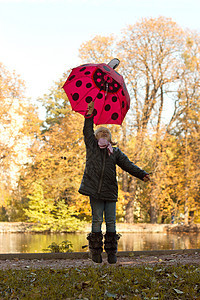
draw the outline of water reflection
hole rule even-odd
[[[87,245],[87,239],[86,241],[87,234],[35,234],[9,233],[0,233],[0,253],[39,253],[44,251],[42,250],[46,248],[53,242],[58,244],[65,240],[71,241],[73,245],[73,250],[77,252],[83,252],[88,251],[88,248],[81,249],[83,245]],[[195,249],[200,248],[200,234],[196,234],[192,233],[188,234],[174,234],[152,233],[123,233],[121,238],[119,242],[119,251],[138,251],[147,250],[184,249]]]
[[[128,234],[123,234],[119,244],[119,250],[124,251],[131,251],[154,250],[165,250],[186,249],[196,249],[200,247],[199,234],[174,234],[152,233],[131,233],[133,234],[126,233]]]

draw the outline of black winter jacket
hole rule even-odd
[[[86,148],[86,164],[85,169],[80,188],[79,189],[79,193],[97,198],[104,200],[117,201],[118,195],[118,186],[116,178],[116,164],[124,170],[136,177],[142,180],[147,173],[132,163],[124,153],[117,147],[113,147],[113,153],[109,157],[107,149],[100,149],[97,139],[95,137],[93,127],[93,117],[85,118],[83,131]]]

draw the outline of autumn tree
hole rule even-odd
[[[106,37],[98,35],[93,38],[93,39],[86,42],[82,44],[79,50],[79,56],[83,62],[84,63],[108,63],[115,55],[115,37],[112,35],[108,37]]]
[[[84,168],[85,149],[82,135],[83,117],[71,110],[71,106],[66,95],[62,89],[64,82],[68,77],[65,73],[62,79],[55,84],[50,93],[45,95],[40,101],[46,109],[46,118],[41,127],[41,130],[30,150],[32,154],[32,161],[27,166],[22,174],[19,183],[22,197],[27,204],[25,208],[25,214],[30,222],[39,222],[40,229],[53,230],[59,231],[62,230],[73,231],[80,226],[78,220],[85,220],[89,213],[89,204],[85,197],[81,197],[78,191]]]
[[[160,208],[160,195],[163,194],[163,186],[167,187],[167,183],[161,186],[160,177],[167,178],[163,168],[165,164],[166,154],[166,149],[163,149],[163,144],[167,145],[167,139],[171,140],[169,133],[178,120],[179,112],[179,108],[181,104],[180,97],[180,86],[183,94],[186,92],[186,86],[182,87],[186,73],[186,58],[191,65],[196,61],[194,55],[191,62],[188,52],[188,41],[189,33],[181,28],[169,18],[161,17],[158,18],[146,18],[124,29],[119,37],[115,38],[115,42],[111,46],[109,38],[103,40],[103,47],[100,47],[100,38],[98,41],[98,36],[84,44],[80,49],[80,56],[85,60],[90,61],[94,58],[100,58],[102,62],[111,59],[108,54],[115,56],[122,60],[118,71],[124,76],[132,101],[132,106],[130,111],[126,118],[126,124],[122,128],[122,132],[120,145],[126,152],[132,161],[152,173],[152,180],[149,185],[150,191],[148,195],[150,201],[148,205],[150,220],[153,223],[157,222]],[[135,198],[140,184],[130,176],[119,170],[119,182],[120,186],[127,196],[125,211],[125,220],[132,223],[133,221]],[[147,153],[144,149],[149,147],[150,142],[153,151]],[[195,77],[196,71],[190,69],[191,77]],[[150,158],[149,163],[145,158],[144,153]],[[87,56],[87,53],[95,53],[95,55]],[[191,79],[187,85],[192,86]],[[131,138],[133,143],[128,143]]]
[[[157,144],[160,137],[160,131],[162,124],[163,111],[171,98],[173,102],[173,97],[176,92],[176,85],[180,80],[182,66],[181,54],[183,46],[183,30],[174,22],[170,19],[161,17],[156,19],[143,19],[132,26],[129,26],[124,30],[122,39],[118,43],[120,53],[124,60],[122,72],[126,78],[132,98],[132,107],[133,111],[130,122],[136,132],[137,146],[137,153],[132,153],[132,159],[137,162],[140,161],[140,153],[145,146],[144,141],[145,137],[149,130],[156,133],[156,137],[154,145],[154,164],[151,164],[151,171],[155,176],[155,170],[159,172],[158,164],[160,154],[156,144]],[[152,189],[150,207],[151,223],[157,222],[157,194],[159,194],[158,185],[155,185]],[[132,194],[136,190],[135,181],[133,181]],[[128,217],[126,222],[131,222],[130,217]],[[131,216],[132,212],[127,211],[127,214]],[[128,203],[126,208],[130,208],[130,203]],[[129,44],[129,51],[126,50]],[[130,201],[135,201],[133,197]]]
[[[182,176],[180,176],[181,188],[177,197],[181,199],[184,207],[185,223],[188,224],[189,220],[189,214],[193,214],[199,203],[199,188],[200,184],[199,169],[198,164],[199,166],[200,132],[200,93],[199,95],[200,79],[200,36],[195,32],[188,32],[185,44],[185,49],[182,55],[184,62],[184,66],[181,83],[178,88],[178,95],[177,100],[178,104],[176,111],[176,119],[175,126],[171,128],[171,132],[174,132],[178,139],[181,151],[180,154],[182,157]]]
[[[1,62],[0,67],[0,99],[1,103],[0,110],[0,158],[0,172],[1,180],[0,185],[1,203],[2,207],[8,204],[7,202],[11,195],[12,190],[17,189],[17,182],[21,166],[28,160],[27,148],[29,147],[29,142],[26,135],[23,132],[26,126],[26,121],[27,111],[30,115],[31,107],[24,95],[25,87],[23,80],[14,72],[9,72]]]

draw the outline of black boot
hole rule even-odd
[[[104,248],[108,256],[108,263],[113,264],[117,262],[117,255],[116,257],[117,252],[118,240],[120,239],[120,235],[115,232],[107,232],[105,235]]]
[[[89,242],[89,248],[92,255],[92,260],[97,263],[102,263],[102,258],[101,254],[103,250],[103,234],[100,232],[95,233],[91,232],[92,233],[88,234],[87,238]]]

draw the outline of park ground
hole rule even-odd
[[[141,251],[141,255],[134,255],[134,251],[128,256],[119,256],[118,261],[114,266],[122,266],[126,267],[131,266],[138,266],[147,265],[151,266],[160,265],[167,265],[165,266],[174,265],[195,265],[200,266],[200,251],[196,252],[176,253],[168,254],[166,251],[166,254],[159,254],[159,251],[155,252],[155,255],[149,255],[145,252]],[[56,257],[53,259],[41,259],[43,258],[35,259],[19,259],[17,256],[12,259],[6,259],[0,260],[0,270],[13,269],[24,269],[35,268],[33,269],[46,268],[59,269],[77,267],[79,268],[99,265],[95,263],[89,258],[81,259],[83,258],[75,259],[56,259]],[[103,262],[101,265],[109,265],[106,260],[106,256],[104,253],[103,258]],[[164,253],[164,251],[161,252]]]
[[[134,252],[124,256],[119,253],[118,262],[112,266],[107,263],[105,252],[103,255],[103,264],[95,264],[89,257],[83,258],[73,258],[75,254],[72,254],[71,259],[57,259],[54,253],[54,259],[42,259],[42,255],[37,257],[41,259],[23,259],[16,256],[11,259],[0,259],[0,299],[47,300],[61,299],[70,300],[109,300],[113,299],[120,300],[150,300],[196,299],[200,299],[200,251],[196,251],[181,253],[168,253],[160,252],[149,255],[134,255]]]

